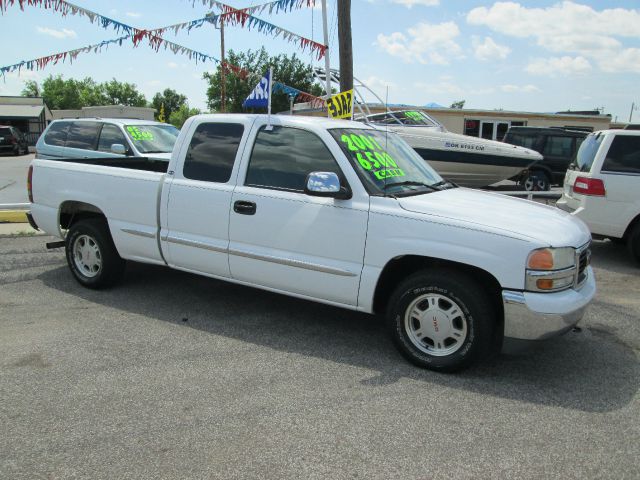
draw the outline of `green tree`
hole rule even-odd
[[[106,98],[106,103],[110,105],[120,105],[142,107],[146,106],[147,102],[143,94],[138,91],[135,84],[120,82],[114,78],[110,81],[102,84]]]
[[[40,88],[38,84],[35,80],[26,80],[24,83],[24,87],[21,93],[22,96],[29,97],[39,97],[41,94]]]
[[[187,97],[172,89],[168,88],[161,92],[156,93],[152,99],[151,106],[156,109],[156,117],[157,119],[162,106],[164,105],[164,112],[165,118],[170,118],[172,113],[180,109],[186,102]]]
[[[466,102],[466,100],[461,100],[459,101],[453,102],[449,108],[454,109],[463,109]]]
[[[43,98],[46,104],[52,109],[79,109],[86,106],[111,105],[146,106],[145,97],[139,92],[134,84],[124,83],[114,80],[99,84],[89,77],[80,80],[72,79],[64,79],[61,75],[55,76],[49,75],[42,83],[41,87],[34,81],[27,81],[22,92],[23,96],[35,96],[39,93]]]
[[[313,82],[311,66],[306,64],[295,55],[289,56],[282,54],[270,57],[264,47],[258,51],[236,52],[230,50],[227,55],[227,62],[232,65],[238,66],[254,74],[246,79],[227,69],[226,74],[226,112],[243,112],[242,103],[255,87],[263,73],[271,66],[274,71],[274,80],[308,93],[318,96],[322,94],[322,88]],[[221,65],[213,72],[205,72],[203,78],[208,81],[209,85],[207,89],[208,107],[213,111],[219,111],[221,94],[220,85]],[[272,100],[272,112],[284,111],[289,109],[289,97],[283,93],[274,93]]]
[[[190,117],[201,113],[200,109],[194,108],[190,108],[187,103],[183,103],[177,110],[173,111],[169,117],[169,123],[181,129],[186,120]]]

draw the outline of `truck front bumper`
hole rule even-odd
[[[559,335],[571,329],[581,320],[596,291],[595,281],[592,268],[588,267],[587,279],[578,290],[571,289],[560,292],[550,293],[540,293],[503,290],[502,294],[504,310],[504,334],[505,338],[524,340],[539,340]]]

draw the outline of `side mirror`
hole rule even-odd
[[[339,178],[337,174],[333,172],[310,172],[307,177],[304,190],[307,195],[322,197],[330,197],[338,199],[348,199],[352,197],[352,193],[348,187],[341,186]]]
[[[112,144],[110,149],[112,153],[122,155],[126,155],[126,148],[124,145],[120,144]]]

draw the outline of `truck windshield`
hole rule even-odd
[[[125,130],[136,148],[141,153],[171,153],[179,132],[177,128],[171,125],[141,125],[126,125]]]
[[[578,169],[583,172],[588,172],[591,168],[598,150],[604,137],[601,135],[589,135],[582,143],[577,153],[575,162]]]
[[[407,195],[428,193],[438,189],[445,183],[439,175],[407,144],[395,134],[369,129],[331,129],[330,133],[351,162],[370,194],[375,195]]]

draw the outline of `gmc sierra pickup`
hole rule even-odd
[[[386,317],[389,331],[401,354],[419,366],[447,372],[462,368],[501,348],[504,337],[531,340],[558,335],[577,324],[595,293],[595,280],[589,263],[591,234],[582,221],[558,209],[523,200],[458,187],[445,181],[399,137],[353,122],[304,117],[270,116],[218,114],[194,116],[185,123],[168,163],[135,158],[67,159],[34,159],[29,174],[32,222],[46,232],[63,239],[70,270],[79,283],[90,288],[108,287],[120,279],[127,260],[162,265],[228,281]]]

